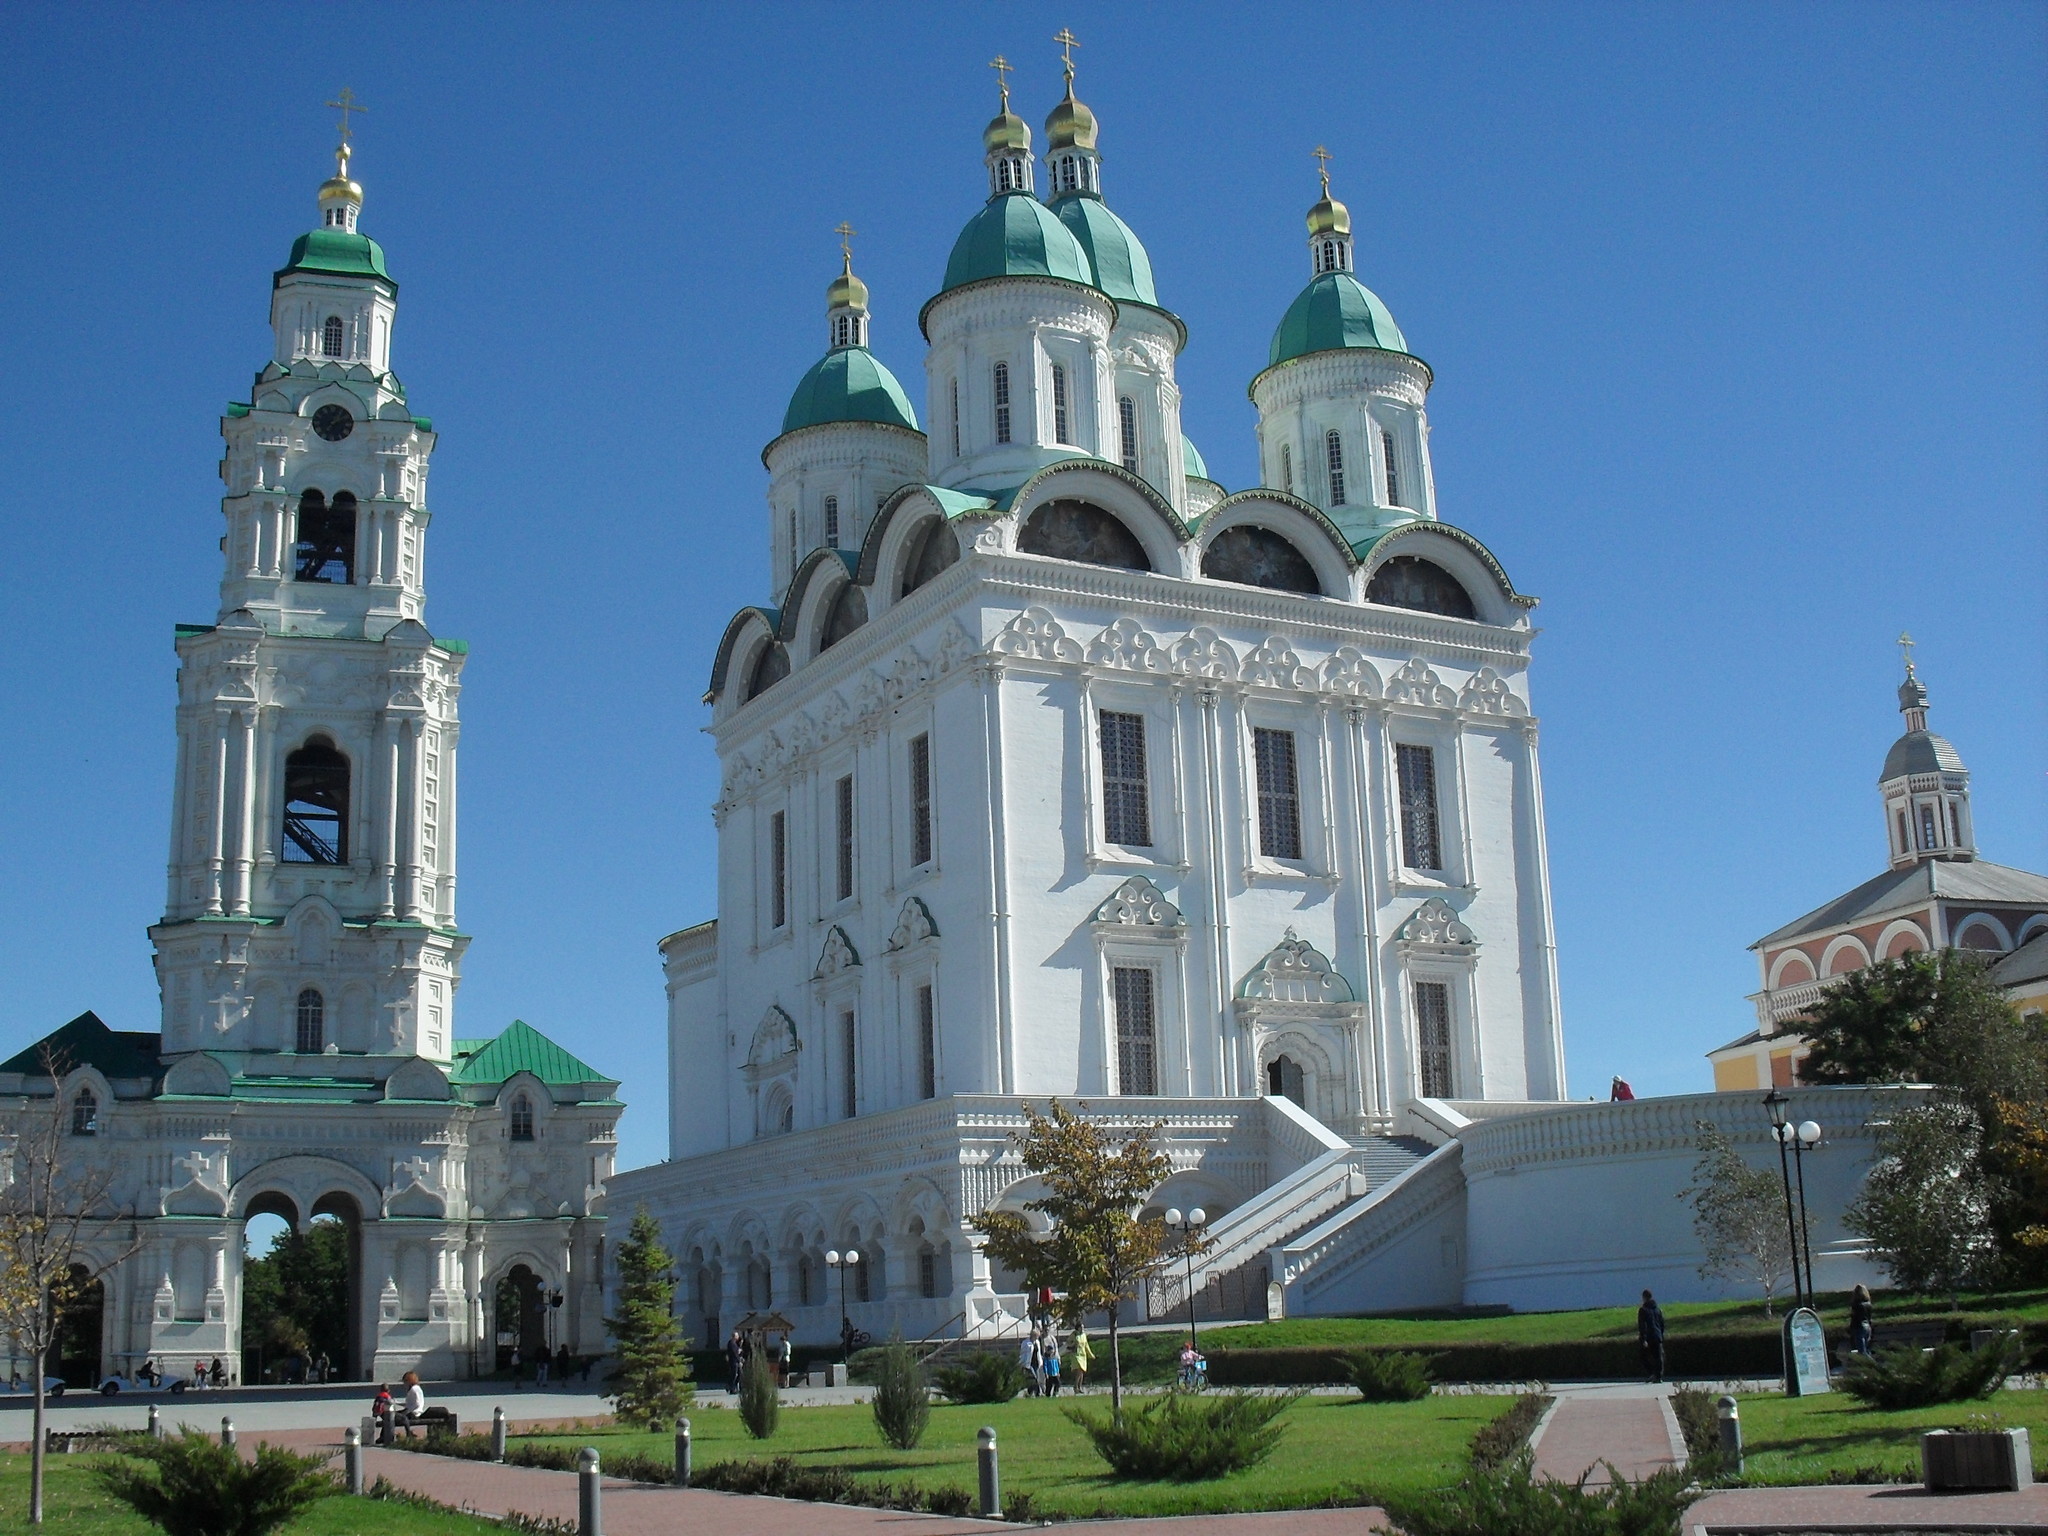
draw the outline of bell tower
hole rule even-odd
[[[390,362],[397,290],[379,244],[358,230],[364,189],[351,177],[348,114],[361,108],[345,92],[335,174],[318,188],[319,224],[298,237],[272,284],[273,355],[256,376],[249,403],[231,403],[223,420],[223,574],[215,622],[179,626],[178,742],[165,918],[150,929],[162,998],[164,1055],[224,1054],[238,1072],[382,1077],[411,1056],[449,1062],[463,935],[455,929],[455,769],[462,642],[435,638],[422,624],[431,422],[414,414]]]

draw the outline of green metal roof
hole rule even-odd
[[[1204,479],[1210,479],[1205,462],[1190,438],[1184,432],[1181,437],[1183,474],[1188,477]]]
[[[976,281],[1005,276],[1044,276],[1093,287],[1096,281],[1091,259],[1058,216],[1027,192],[1012,192],[990,200],[963,228],[950,254],[941,289],[943,293]]]
[[[468,641],[462,639],[444,636],[436,638],[434,642],[435,647],[451,654],[460,655],[467,655],[470,649]]]
[[[0,1073],[44,1074],[43,1055],[46,1047],[58,1062],[60,1072],[91,1065],[109,1079],[151,1078],[159,1070],[160,1035],[153,1032],[114,1032],[89,1010],[0,1064]]]
[[[805,373],[791,397],[782,425],[784,434],[806,427],[835,422],[876,422],[918,430],[918,423],[910,401],[892,372],[864,348],[848,347],[831,350]]]
[[[1326,272],[1314,278],[1289,306],[1272,338],[1269,366],[1316,352],[1353,348],[1367,348],[1409,354],[1405,339],[1383,302],[1346,272]]]
[[[349,276],[375,277],[396,288],[386,269],[383,251],[377,243],[364,235],[327,229],[306,232],[294,242],[287,264],[275,274],[274,281],[300,271]]]
[[[1089,258],[1094,285],[1114,299],[1159,307],[1150,259],[1135,233],[1097,197],[1076,194],[1064,197],[1052,206],[1055,214]]]
[[[577,1085],[604,1082],[608,1079],[523,1021],[515,1019],[497,1038],[489,1040],[456,1040],[454,1064],[449,1077],[458,1084],[500,1084],[521,1071],[530,1072],[546,1084]]]

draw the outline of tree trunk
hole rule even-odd
[[[1118,1301],[1113,1299],[1108,1310],[1111,1367],[1112,1407],[1113,1419],[1121,1420],[1121,1386],[1119,1320],[1120,1307]]]
[[[33,1442],[31,1452],[31,1478],[29,1522],[31,1526],[41,1526],[43,1521],[45,1460],[46,1448],[45,1408],[45,1346],[35,1349],[33,1360]]]

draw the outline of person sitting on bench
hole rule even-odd
[[[397,1413],[396,1422],[405,1427],[408,1439],[412,1437],[412,1427],[422,1422],[426,1411],[426,1403],[420,1378],[415,1371],[406,1371],[401,1379],[406,1389],[402,1405]]]

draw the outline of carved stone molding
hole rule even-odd
[[[1476,949],[1478,942],[1475,935],[1442,897],[1431,897],[1420,905],[1392,936],[1401,946],[1445,953],[1469,953]]]
[[[1222,681],[1234,679],[1238,672],[1238,659],[1234,650],[1210,628],[1198,627],[1172,646],[1170,653],[1170,668],[1176,675]]]
[[[1353,698],[1379,699],[1385,690],[1379,672],[1357,648],[1347,645],[1339,648],[1325,661],[1321,670],[1321,685],[1325,691]]]
[[[929,910],[921,898],[913,895],[906,898],[886,945],[886,950],[892,954],[938,938],[938,930]]]
[[[842,927],[834,924],[828,932],[813,974],[813,980],[827,980],[845,971],[861,965],[859,955]]]
[[[1289,928],[1284,938],[1249,971],[1237,987],[1237,997],[1244,1001],[1316,1004],[1348,1004],[1356,1001],[1352,986],[1319,951]]]
[[[992,648],[997,654],[1034,660],[1077,663],[1083,660],[1082,646],[1067,635],[1064,629],[1048,610],[1034,605],[1016,616],[995,639]]]
[[[1461,709],[1474,714],[1506,717],[1525,717],[1528,713],[1526,702],[1516,695],[1492,667],[1482,667],[1461,692],[1459,701]]]
[[[1420,657],[1415,657],[1400,669],[1386,686],[1385,697],[1391,702],[1439,708],[1456,708],[1459,698]]]
[[[1248,685],[1299,690],[1313,688],[1316,680],[1312,669],[1302,664],[1298,656],[1281,636],[1271,636],[1245,658],[1239,673],[1239,680]]]
[[[1146,875],[1134,875],[1123,881],[1112,895],[1096,908],[1090,920],[1095,923],[1139,927],[1174,928],[1186,926],[1180,911]]]
[[[1169,670],[1167,654],[1157,639],[1134,620],[1126,617],[1115,621],[1101,632],[1086,649],[1086,660],[1092,665],[1133,672],[1162,673]]]

